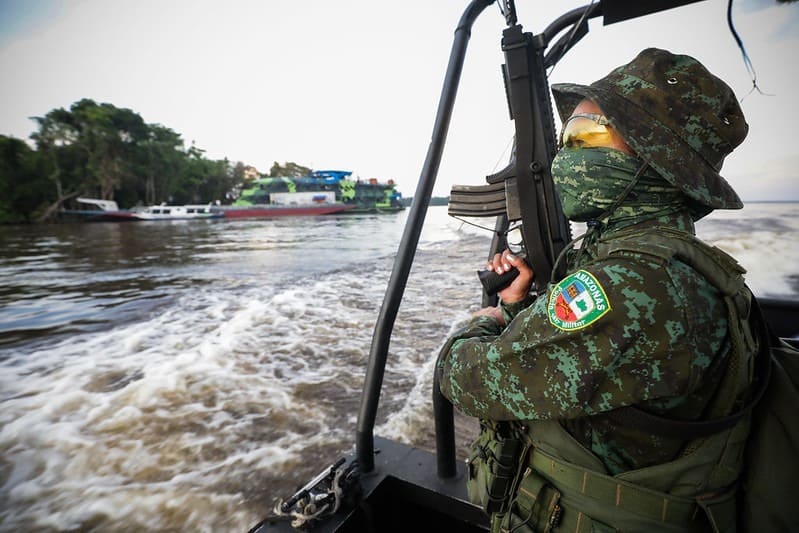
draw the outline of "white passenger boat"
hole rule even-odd
[[[131,210],[131,218],[138,220],[173,220],[207,218],[219,218],[224,217],[224,212],[211,204],[205,205],[163,205],[149,206],[140,210]]]

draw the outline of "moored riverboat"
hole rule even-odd
[[[374,178],[363,180],[359,178],[353,179],[351,171],[335,170],[317,170],[304,177],[265,177],[254,180],[250,187],[243,190],[239,199],[230,207],[224,207],[225,211],[233,216],[247,216],[244,208],[252,209],[258,207],[267,214],[271,213],[265,206],[284,207],[288,205],[301,206],[315,206],[319,209],[312,210],[311,214],[321,214],[322,206],[331,207],[325,212],[364,213],[389,213],[404,210],[401,193],[396,190],[396,183],[392,180],[381,182]],[[340,208],[334,210],[333,205]],[[307,214],[301,210],[299,214]]]
[[[120,209],[115,201],[81,197],[76,199],[77,204],[83,204],[87,207],[79,209],[62,209],[60,213],[61,219],[87,221],[132,221],[137,220],[132,210]]]
[[[303,216],[315,216],[346,212],[351,207],[344,204],[338,203],[321,203],[317,204],[256,204],[248,206],[224,206],[220,208],[225,218],[265,218],[280,217]]]
[[[163,204],[156,206],[149,206],[143,209],[135,209],[131,210],[131,217],[136,220],[149,221],[184,220],[222,218],[226,215],[219,208],[210,204],[206,205],[169,205]]]
[[[76,201],[80,204],[84,204],[94,207],[89,209],[65,210],[61,214],[69,218],[76,217],[80,220],[91,221],[155,221],[223,218],[224,214],[218,207],[211,204],[203,205],[168,205],[164,204],[130,209],[120,209],[115,201],[89,198],[77,198]]]

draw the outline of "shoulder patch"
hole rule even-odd
[[[592,274],[584,270],[579,270],[560,281],[553,289],[550,294],[548,304],[548,315],[550,323],[560,330],[571,331],[582,329],[594,323],[612,309],[603,288]]]

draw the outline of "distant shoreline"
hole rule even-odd
[[[754,203],[782,203],[786,204],[791,203],[799,203],[799,199],[796,200],[743,200],[744,205],[745,204]]]

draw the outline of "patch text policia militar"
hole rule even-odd
[[[548,314],[550,322],[559,329],[566,331],[579,330],[592,324],[610,311],[611,307],[603,288],[592,274],[584,270],[579,270],[560,281],[551,292],[548,303]]]

